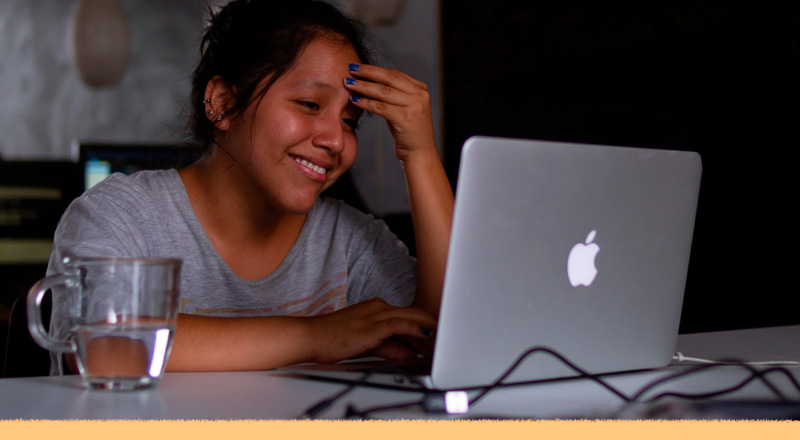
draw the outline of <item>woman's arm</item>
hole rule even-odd
[[[346,87],[355,92],[354,105],[385,118],[395,139],[395,152],[403,167],[408,189],[418,260],[418,281],[414,304],[434,315],[438,315],[449,243],[454,201],[453,193],[436,149],[429,94],[425,84],[400,71],[368,65],[351,65],[350,71],[356,82],[345,81]]]
[[[269,317],[235,318],[212,317],[180,314],[172,350],[167,367],[168,371],[220,371],[269,369],[301,362],[329,363],[358,356],[368,352],[373,355],[389,358],[406,358],[416,355],[412,350],[385,343],[391,336],[400,335],[422,339],[431,334],[425,329],[435,328],[436,320],[426,312],[413,307],[393,307],[378,297],[328,314],[308,317],[273,316]]]
[[[407,183],[418,258],[418,276],[417,291],[414,304],[435,316],[439,313],[451,228],[454,201],[452,191],[437,153],[433,158],[403,161],[403,166]]]

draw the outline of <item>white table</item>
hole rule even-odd
[[[241,419],[291,419],[299,416],[313,404],[344,389],[345,385],[307,379],[276,371],[201,373],[167,373],[157,389],[127,393],[87,392],[77,376],[0,379],[0,419],[131,419],[152,420],[175,419],[206,420]],[[469,410],[467,417],[584,418],[607,418],[613,415],[640,417],[648,413],[641,406],[626,407],[620,399],[594,382],[582,379],[494,390]],[[752,360],[800,360],[800,326],[689,335],[680,336],[678,349],[688,356],[713,358],[736,357]],[[647,394],[651,396],[663,391],[694,392],[710,391],[734,385],[746,378],[749,373],[741,367],[727,366],[707,370],[663,385]],[[360,387],[319,415],[324,418],[342,418],[349,403],[362,410],[370,407],[414,401],[421,397],[421,393]],[[686,370],[686,366],[671,366],[660,370],[607,377],[608,382],[629,395],[654,379]],[[776,401],[774,393],[762,383],[755,381],[724,399]],[[427,414],[417,407],[380,413],[375,417],[396,418],[415,418],[448,417]],[[800,395],[786,377],[771,374],[770,379],[793,402],[800,402]],[[800,381],[800,366],[786,367]],[[765,414],[754,412],[743,417],[762,418]]]

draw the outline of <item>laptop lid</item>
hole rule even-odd
[[[450,389],[490,384],[526,350],[540,345],[555,350],[588,372],[597,373],[658,367],[668,364],[676,346],[701,176],[701,161],[698,153],[472,136],[463,146],[455,211],[431,380],[435,388]],[[507,379],[511,382],[575,375],[573,371],[546,354],[534,354]]]

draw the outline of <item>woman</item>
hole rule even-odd
[[[196,137],[208,145],[208,152],[196,163],[184,169],[113,176],[83,195],[67,210],[58,227],[50,269],[57,272],[62,256],[177,256],[183,258],[181,308],[168,370],[225,370],[266,369],[304,361],[331,362],[367,353],[390,358],[415,356],[409,345],[420,348],[436,326],[454,199],[435,147],[429,98],[424,84],[401,72],[370,65],[359,26],[328,4],[320,1],[235,0],[214,16],[202,43],[202,56],[193,78],[193,127]],[[356,127],[364,110],[385,118],[395,139],[395,151],[406,175],[417,247],[418,264],[384,225],[337,201],[318,197],[353,164],[357,148]],[[55,333],[66,331],[58,307],[53,316]]]

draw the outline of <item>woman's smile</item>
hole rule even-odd
[[[317,165],[311,160],[306,159],[306,158],[290,154],[290,156],[296,163],[300,165],[299,168],[303,174],[307,176],[311,179],[320,183],[326,183],[327,179],[327,175],[328,167]]]

